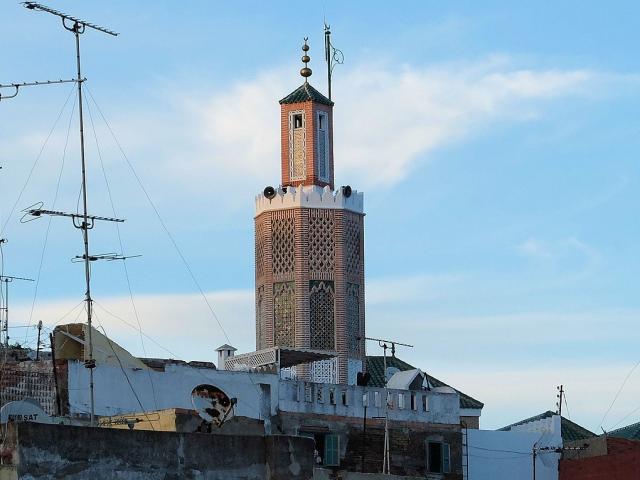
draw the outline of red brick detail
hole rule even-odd
[[[323,187],[327,185],[333,190],[334,186],[333,128],[333,114],[332,107],[310,101],[298,103],[281,105],[281,170],[282,174],[281,181],[283,186],[316,185]],[[290,148],[289,141],[289,113],[300,110],[304,111],[306,126],[305,130],[306,134],[306,178],[302,180],[291,180],[290,175],[289,152]],[[327,113],[328,120],[329,156],[329,183],[318,179],[317,170],[316,146],[317,142],[317,114],[321,111]]]

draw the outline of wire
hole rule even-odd
[[[9,213],[0,231],[0,238],[4,233],[8,223],[15,212],[15,210],[22,197],[31,178],[38,164],[44,150],[59,121],[76,86],[72,86],[66,99],[63,105],[41,148],[32,166],[25,182],[20,191],[18,196]]]
[[[128,288],[129,295],[134,315],[137,321],[141,344],[144,355],[147,357],[146,350],[143,337],[141,324],[138,312],[134,298],[127,266],[124,248],[120,229],[119,222],[114,222],[116,228],[118,240],[120,248],[120,253],[123,257],[122,261],[123,269]],[[115,206],[100,147],[90,106],[90,102],[87,102],[87,107],[96,145],[98,155],[112,211],[114,217],[117,217]],[[148,369],[149,382],[150,380],[153,395],[154,403],[157,411],[158,406],[155,388],[150,371]]]
[[[193,282],[199,291],[210,312],[217,323],[228,343],[231,343],[230,339],[220,320],[212,307],[195,275],[173,236],[167,226],[134,167],[122,147],[110,125],[89,89],[87,87],[87,91],[111,134],[117,146],[141,189],[154,212],[158,220],[169,239],[189,274]]]
[[[567,417],[571,420],[571,416],[568,405],[566,397],[566,391],[563,391],[563,398],[567,413]]]
[[[626,384],[629,379],[633,373],[640,364],[640,359],[633,367],[629,372],[622,383],[615,396],[613,400],[609,406],[602,419],[598,428],[601,428],[607,416],[610,412],[612,408]]]
[[[509,453],[524,455],[530,455],[533,453],[531,452],[524,452],[508,450],[495,449],[491,449],[487,448],[468,445],[468,448],[471,448],[479,450],[492,452]]]
[[[52,223],[53,217],[49,216],[42,249],[40,259],[35,285],[33,298],[28,322],[29,326],[32,322],[34,312],[37,298],[42,269]],[[74,101],[69,118],[68,127],[64,146],[61,164],[52,205],[52,209],[55,209],[60,189],[61,181],[64,169],[71,127],[76,105],[76,100],[74,96]]]
[[[121,370],[127,381],[127,382],[141,409],[141,414],[145,415],[153,431],[155,431],[153,424],[150,420],[146,411],[127,374],[118,355],[113,347],[112,343],[100,321],[96,318],[98,321],[99,326],[102,330],[107,341],[116,358]]]

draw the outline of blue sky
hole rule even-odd
[[[404,359],[485,402],[482,425],[491,429],[554,407],[556,384],[565,384],[570,417],[594,431],[638,357],[638,235],[640,124],[640,60],[636,54],[638,6],[636,2],[454,2],[404,2],[320,2],[307,4],[250,2],[190,2],[179,7],[169,2],[48,2],[52,6],[122,32],[117,39],[89,31],[81,40],[87,87],[107,119],[208,296],[232,343],[242,351],[253,349],[253,198],[265,185],[279,182],[279,99],[297,87],[301,40],[309,35],[313,85],[325,92],[322,21],[331,22],[334,42],[345,53],[346,64],[336,67],[334,84],[336,181],[365,192],[366,226],[367,334],[412,343],[416,348],[397,352]],[[227,340],[208,310],[114,143],[93,102],[89,104],[117,214],[128,219],[120,229],[126,253],[144,255],[126,263],[143,330],[157,341],[141,344],[139,334],[108,312],[136,324],[121,263],[93,265],[97,319],[112,337],[136,354],[168,356],[158,344],[185,359],[213,359],[213,349]],[[37,277],[48,220],[22,224],[9,212],[71,88],[66,85],[23,89],[14,100],[0,102],[0,221],[6,222],[5,273]],[[73,39],[54,18],[5,1],[0,12],[2,63],[0,83],[74,76]],[[82,300],[82,269],[68,260],[81,251],[80,234],[61,218],[52,221],[33,313],[34,285],[12,285],[12,321],[18,326],[41,320],[48,326],[75,319],[80,310],[60,318]],[[41,200],[51,208],[74,97],[70,99],[18,205],[19,210]],[[640,372],[634,371],[602,425],[607,429],[640,420]],[[77,134],[72,127],[56,208],[74,210],[79,192]],[[90,210],[101,215],[113,214],[89,122]],[[120,251],[114,226],[100,225],[92,232],[95,253]],[[13,329],[12,339],[34,343],[33,329]]]

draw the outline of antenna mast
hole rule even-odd
[[[327,65],[328,94],[329,100],[332,100],[332,72],[335,65],[344,63],[344,56],[342,51],[334,47],[331,42],[331,34],[330,27],[325,21],[324,25],[325,45],[325,58]]]
[[[93,370],[96,365],[93,355],[92,330],[92,303],[90,277],[89,230],[93,228],[95,220],[122,221],[117,219],[89,216],[88,211],[88,198],[87,191],[84,134],[83,105],[82,87],[84,80],[81,73],[80,46],[80,37],[87,28],[93,29],[116,37],[117,33],[108,29],[63,13],[38,3],[27,1],[22,4],[28,9],[46,12],[61,18],[63,27],[75,35],[77,76],[75,80],[77,85],[79,113],[80,149],[82,177],[82,195],[83,211],[82,215],[76,215],[38,209],[28,211],[35,217],[43,214],[72,217],[75,228],[82,229],[84,249],[85,280],[86,288],[85,296],[87,315],[87,337],[88,351],[85,351],[85,367],[89,369],[90,375],[90,401],[91,405],[90,422],[91,427],[95,425],[95,411]]]
[[[388,389],[387,366],[387,349],[391,348],[392,356],[395,356],[395,349],[397,345],[413,348],[414,346],[390,340],[365,337],[365,340],[374,341],[378,342],[378,344],[383,350],[385,387],[385,428],[384,439],[383,462],[383,474],[390,474],[390,446],[388,423]]]

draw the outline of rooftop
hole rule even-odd
[[[384,356],[367,356],[367,370],[371,376],[369,386],[383,387],[385,383],[384,366]],[[469,409],[482,409],[485,404],[465,394],[454,388],[460,397],[460,408]],[[416,368],[394,356],[387,356],[387,367],[394,367],[401,371],[412,370]],[[425,372],[431,385],[436,387],[451,386]]]
[[[564,442],[581,440],[597,436],[592,432],[564,417],[561,417],[561,436]],[[547,418],[557,414],[551,411],[547,411],[543,413],[520,421],[498,429],[501,431],[508,431],[513,427],[529,423]]]
[[[299,87],[287,96],[279,101],[280,104],[290,104],[311,101],[330,106],[335,104],[308,83],[304,83]]]
[[[610,437],[621,438],[631,440],[640,440],[640,422],[638,422],[606,433]]]

